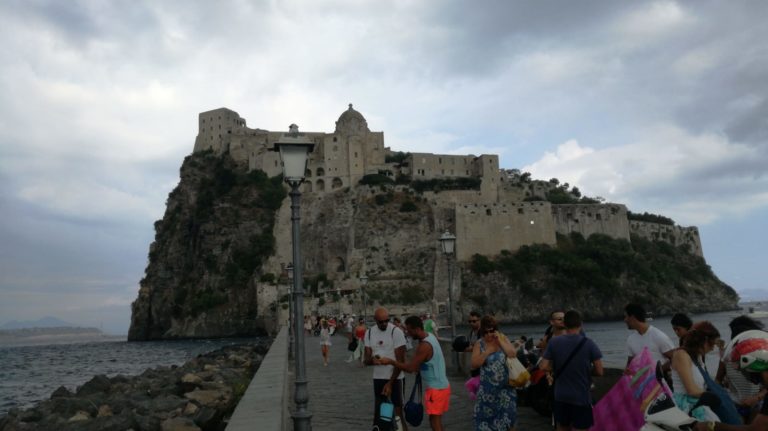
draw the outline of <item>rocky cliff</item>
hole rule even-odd
[[[252,335],[262,332],[264,325],[257,313],[257,298],[252,279],[260,277],[262,263],[274,252],[273,228],[275,213],[286,195],[279,178],[268,179],[261,171],[247,172],[246,168],[233,163],[230,158],[214,156],[209,152],[200,152],[186,158],[181,168],[179,185],[169,194],[165,216],[155,223],[156,237],[149,250],[149,261],[145,277],[141,280],[139,294],[132,306],[132,316],[128,340],[139,340],[194,337],[218,337]]]
[[[133,308],[129,340],[254,335],[287,316],[288,300],[285,267],[290,260],[290,204],[280,177],[269,178],[260,171],[251,171],[224,155],[200,152],[184,159],[179,185],[169,194],[165,216],[155,224],[156,238],[150,248],[148,266]],[[639,301],[656,313],[713,311],[735,308],[738,298],[733,290],[716,278],[702,258],[672,245],[634,237],[629,241],[595,234],[586,239],[577,234],[558,235],[557,246],[528,245],[513,253],[504,252],[499,256],[477,256],[454,265],[453,283],[459,317],[473,308],[495,314],[504,322],[540,321],[554,307],[576,307],[590,319],[619,318],[627,301]],[[444,230],[455,230],[455,212],[407,186],[385,182],[343,188],[331,193],[304,193],[302,200],[302,250],[307,298],[306,313],[359,312],[380,303],[397,314],[444,312],[448,290],[448,264],[439,251],[437,239]],[[369,280],[362,298],[359,276],[365,274]]]

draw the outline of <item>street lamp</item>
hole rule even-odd
[[[282,163],[284,179],[290,187],[292,232],[293,269],[293,288],[292,295],[294,320],[299,316],[303,316],[303,303],[302,268],[300,248],[300,194],[299,187],[304,180],[308,159],[308,154],[314,149],[314,143],[303,134],[299,133],[297,125],[291,123],[288,133],[284,133],[278,142],[274,143],[274,150],[279,152]],[[301,330],[298,324],[293,324],[295,362],[295,384],[294,399],[296,408],[292,415],[295,431],[311,431],[311,416],[307,408],[309,396],[307,385],[303,327]]]
[[[361,298],[363,302],[363,316],[364,322],[367,322],[367,300],[365,294],[365,285],[366,287],[368,281],[368,277],[364,274],[362,274],[359,278],[360,283],[361,287]]]
[[[303,320],[299,323],[296,319],[293,313],[293,301],[291,295],[289,295],[289,357],[295,360],[294,353],[295,355],[294,346],[294,327],[300,324],[299,331],[303,331]],[[293,272],[294,268],[292,263],[288,263],[285,268],[289,287],[292,283],[293,279]]]
[[[439,239],[441,244],[443,253],[446,257],[448,268],[448,294],[449,316],[449,321],[451,328],[451,341],[455,340],[456,336],[456,332],[454,318],[453,282],[452,277],[452,260],[455,250],[456,236],[446,230]],[[455,363],[458,370],[459,364],[458,351],[455,354]]]

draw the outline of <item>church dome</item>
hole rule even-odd
[[[370,132],[366,120],[361,113],[353,109],[353,105],[350,103],[348,109],[342,113],[336,123],[336,133],[349,134],[355,134],[361,132]]]

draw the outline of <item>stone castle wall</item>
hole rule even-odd
[[[456,254],[459,261],[469,261],[474,253],[489,256],[498,254],[503,250],[515,251],[524,245],[539,244],[556,244],[555,227],[550,202],[524,202],[501,204],[469,204],[457,205],[455,209],[457,245]]]
[[[616,238],[630,240],[630,233],[626,206],[619,204],[560,204],[552,206],[552,215],[557,233],[568,235],[572,232],[578,232],[586,238],[595,233],[607,235]]]
[[[687,245],[691,253],[704,257],[699,234],[697,227],[688,227],[633,220],[629,221],[629,228],[631,233],[643,238],[654,241],[663,241],[675,246],[682,246]]]

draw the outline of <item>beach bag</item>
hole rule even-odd
[[[414,427],[418,427],[422,423],[424,415],[424,408],[422,402],[422,383],[420,374],[417,373],[415,382],[408,401],[405,404],[403,408],[403,412],[407,423]]]
[[[506,365],[509,373],[509,378],[508,382],[510,386],[517,388],[523,387],[527,384],[530,379],[530,374],[528,371],[516,357],[507,357],[506,361]]]
[[[727,391],[721,386],[714,381],[697,361],[696,365],[704,378],[706,386],[706,390],[717,395],[720,400],[720,406],[712,409],[719,418],[720,422],[733,425],[739,425],[743,423],[741,416]]]
[[[354,352],[357,349],[358,345],[358,341],[356,337],[353,337],[351,341],[349,342],[348,347],[348,351]]]
[[[469,394],[470,400],[476,400],[476,396],[479,389],[480,383],[480,375],[474,376],[467,380],[464,385]]]

